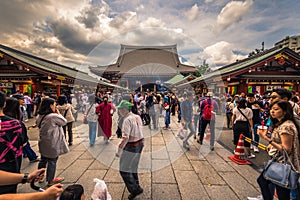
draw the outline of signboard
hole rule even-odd
[[[0,88],[13,88],[13,83],[9,82],[7,82],[1,83],[0,81]]]
[[[279,86],[267,85],[266,88],[267,91],[275,89],[281,88],[280,84]]]

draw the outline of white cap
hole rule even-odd
[[[205,95],[208,97],[212,97],[213,95],[213,93],[211,92],[209,92]]]

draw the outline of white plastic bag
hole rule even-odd
[[[111,196],[108,191],[107,186],[104,181],[97,178],[94,178],[94,181],[96,184],[94,188],[94,190],[91,196],[92,200],[112,200]]]

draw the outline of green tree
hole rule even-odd
[[[202,64],[203,65],[197,66],[196,67],[196,74],[194,74],[198,77],[199,77],[204,74],[206,74],[212,71],[211,67],[210,69],[208,62],[207,64],[205,59]]]

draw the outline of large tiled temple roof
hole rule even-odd
[[[195,66],[186,65],[181,63],[179,59],[176,45],[162,46],[135,46],[125,45],[121,44],[119,56],[116,63],[105,66],[92,67],[90,68],[93,73],[100,74],[106,72],[113,72],[122,74],[135,73],[135,72],[140,73],[140,69],[139,71],[138,68],[143,67],[154,67],[155,65],[159,66],[160,70],[152,70],[150,73],[155,73],[155,74],[164,73],[170,74],[170,73],[175,75],[178,71],[180,72],[191,73],[195,72]],[[165,68],[165,72],[161,69],[161,68]],[[149,73],[147,70],[146,69],[145,73]]]

